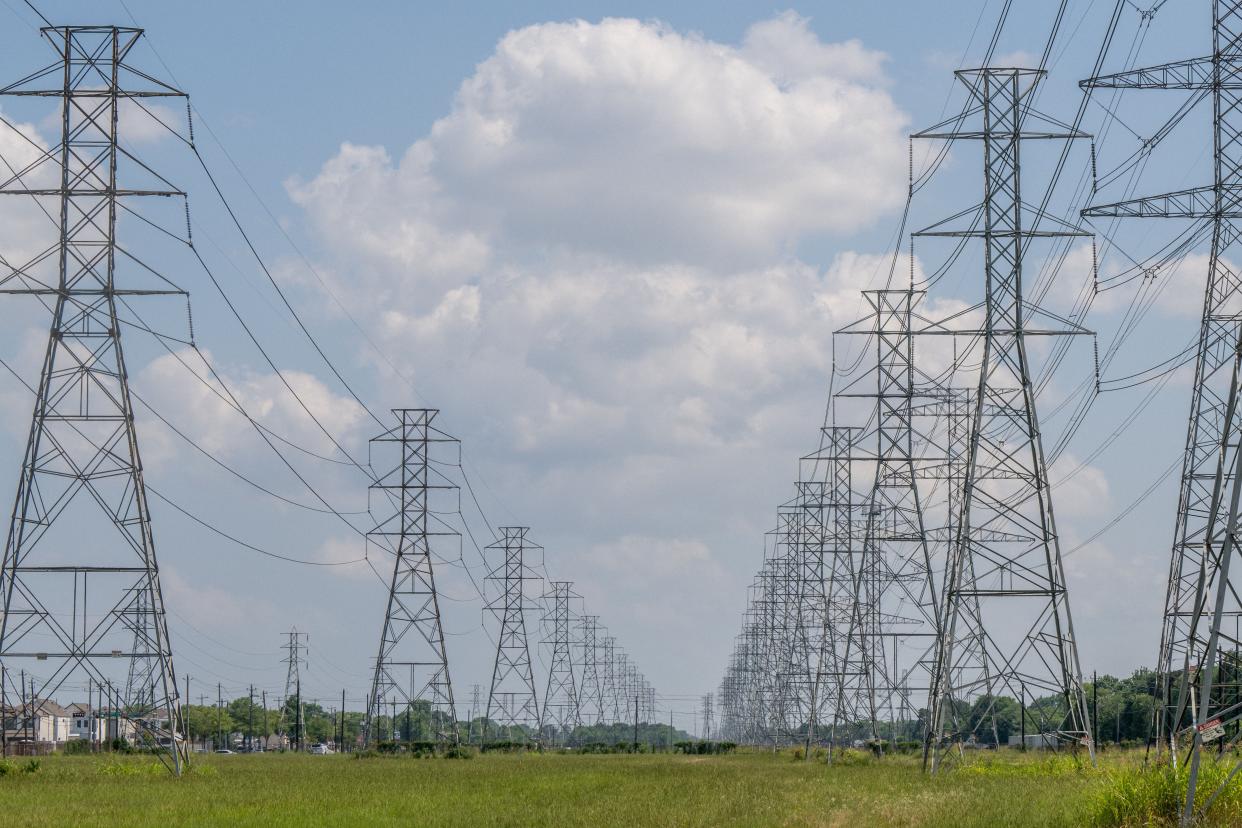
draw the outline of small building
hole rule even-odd
[[[46,699],[37,699],[26,704],[9,705],[3,709],[2,719],[5,738],[12,745],[23,744],[51,749],[70,740],[72,732],[70,711],[53,701]]]
[[[1026,734],[1025,741],[1020,733],[1011,733],[1007,744],[1011,747],[1025,746],[1026,750],[1056,750],[1059,746],[1059,741],[1055,733],[1046,733]]]
[[[97,716],[89,703],[72,703],[67,708],[71,718],[71,738],[97,742],[102,742],[106,737],[103,720]]]

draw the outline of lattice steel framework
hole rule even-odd
[[[828,739],[831,758],[839,728],[859,722],[875,722],[875,708],[871,646],[873,642],[867,635],[867,607],[858,599],[863,593],[863,551],[856,525],[857,505],[853,489],[853,464],[855,460],[855,446],[861,432],[858,427],[833,425],[823,429],[823,447],[818,456],[827,463],[829,525],[831,532],[825,553],[826,567],[826,608],[819,645],[818,669],[816,675],[817,715],[816,722],[827,715],[830,720]]]
[[[619,677],[617,669],[615,636],[604,636],[603,643],[604,678],[603,680],[605,715],[610,717],[610,723],[623,722],[621,690],[619,686]]]
[[[55,63],[0,90],[3,95],[59,99],[60,141],[20,169],[10,168],[0,187],[0,194],[30,196],[57,227],[57,241],[18,266],[3,260],[0,293],[35,295],[52,309],[52,320],[0,575],[0,657],[9,701],[20,696],[16,683],[21,670],[36,678],[34,697],[50,698],[92,680],[98,686],[127,686],[125,716],[174,773],[180,773],[187,760],[181,714],[117,308],[128,296],[183,292],[136,288],[141,260],[117,242],[117,216],[135,210],[135,198],[185,196],[143,163],[122,143],[121,109],[147,110],[149,100],[184,95],[129,64],[131,52],[143,34],[140,29],[96,26],[47,27],[41,31],[58,55]]]
[[[501,539],[486,548],[493,558],[498,555],[502,558],[487,575],[487,580],[500,584],[501,594],[486,607],[500,620],[493,674],[488,699],[487,720],[507,729],[511,739],[515,734],[514,727],[522,738],[538,739],[541,720],[539,701],[536,690],[526,632],[526,614],[529,609],[526,599],[527,582],[537,580],[527,560],[527,552],[541,552],[542,548],[528,540],[529,527],[500,527]]]
[[[864,320],[837,333],[868,335],[875,347],[875,368],[849,384],[836,396],[874,398],[874,432],[868,436],[875,444],[872,485],[866,502],[859,614],[865,624],[861,644],[866,650],[874,696],[872,733],[880,735],[879,722],[890,722],[894,738],[914,735],[896,733],[899,723],[912,720],[918,707],[911,695],[925,696],[930,690],[940,629],[938,592],[916,469],[916,436],[912,413],[917,391],[912,328],[915,307],[924,294],[907,289],[863,291],[872,313]]]
[[[456,451],[459,442],[433,425],[437,409],[393,409],[397,425],[370,441],[371,454],[400,452],[395,466],[370,487],[370,493],[393,512],[366,535],[368,543],[393,557],[393,570],[364,726],[364,740],[370,745],[385,710],[400,710],[417,717],[420,728],[426,725],[434,741],[458,743],[459,734],[433,563],[435,548],[460,542],[459,534],[434,513],[449,510],[433,508],[433,500],[457,498],[459,488],[433,466],[435,453]],[[455,558],[455,551],[442,557]]]
[[[702,696],[701,701],[701,740],[712,740],[715,729],[715,717],[713,707],[713,701],[714,697],[712,693],[707,693]]]
[[[966,725],[958,719],[958,703],[974,698],[1056,695],[1064,699],[1060,720],[1047,727],[1065,738],[1084,741],[1092,752],[1089,720],[1066,588],[1026,350],[1026,337],[1039,333],[1028,320],[1038,310],[1025,303],[1022,284],[1023,262],[1028,242],[1035,236],[1086,235],[1074,229],[1038,230],[1025,221],[1031,211],[1021,200],[1021,146],[1029,138],[1073,138],[1081,135],[1066,128],[1027,133],[1022,126],[1031,115],[1029,99],[1043,73],[1037,70],[989,68],[956,73],[971,95],[973,114],[982,120],[979,129],[966,128],[959,119],[947,132],[938,126],[916,137],[981,140],[983,147],[984,198],[979,208],[982,227],[957,228],[955,219],[976,214],[968,210],[915,235],[982,239],[985,253],[985,327],[981,334],[982,353],[957,534],[947,571],[942,628],[929,703],[932,719],[926,741],[933,771],[940,764],[946,746],[968,734]],[[989,646],[981,653],[974,644],[982,640]]]
[[[550,600],[551,606],[544,618],[545,630],[550,630],[550,636],[545,643],[551,646],[551,658],[543,705],[543,725],[553,724],[556,728],[556,738],[563,743],[569,732],[581,722],[580,715],[578,685],[575,676],[572,652],[571,625],[571,599],[578,597],[572,591],[572,581],[552,581],[552,590],[544,595],[545,607]]]
[[[598,616],[590,615],[582,615],[579,620],[581,651],[582,675],[579,694],[579,714],[582,724],[602,724],[604,720],[604,689],[601,681],[599,664],[600,660],[600,647],[597,639],[598,629]]]
[[[304,653],[308,651],[307,634],[299,632],[296,627],[287,634],[286,644],[282,646],[286,651],[285,663],[287,675],[283,702],[275,733],[289,739],[289,730],[293,730],[292,744],[295,751],[302,751],[305,739],[305,707],[302,700],[300,677],[301,670],[308,664]],[[294,714],[290,722],[289,707],[290,700],[294,703]]]
[[[1174,536],[1157,667],[1163,701],[1157,717],[1157,750],[1170,749],[1174,763],[1179,762],[1179,740],[1187,748],[1190,771],[1182,822],[1189,825],[1195,818],[1195,797],[1202,745],[1232,731],[1230,743],[1237,742],[1238,706],[1242,612],[1237,575],[1229,576],[1234,540],[1242,420],[1236,413],[1242,303],[1242,278],[1228,258],[1238,254],[1239,221],[1242,217],[1242,4],[1233,0],[1212,0],[1212,55],[1091,78],[1081,83],[1087,89],[1153,89],[1186,90],[1211,99],[1213,118],[1213,180],[1210,185],[1091,206],[1083,211],[1083,217],[1148,217],[1205,220],[1211,224],[1211,245]],[[1232,773],[1214,794],[1233,778]]]

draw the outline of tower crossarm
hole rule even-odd
[[[1172,218],[1195,219],[1215,218],[1232,219],[1242,218],[1242,184],[1221,184],[1218,207],[1216,187],[1205,186],[1091,206],[1081,212],[1084,218]]]
[[[1192,90],[1209,89],[1218,85],[1222,88],[1242,89],[1242,63],[1223,56],[1219,62],[1221,73],[1219,81],[1215,80],[1215,69],[1218,64],[1212,56],[1204,56],[1099,76],[1080,81],[1080,89],[1149,89]]]

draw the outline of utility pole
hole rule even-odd
[[[1060,721],[1052,721],[1046,708],[1038,708],[1040,731],[1083,742],[1094,762],[1094,747],[1048,479],[1025,340],[1035,331],[1028,320],[1039,311],[1024,297],[1022,276],[1027,244],[1034,237],[1090,236],[1073,228],[1053,230],[1027,225],[1031,209],[1021,201],[1021,149],[1025,139],[1071,139],[1087,136],[1058,126],[1029,106],[1043,70],[987,68],[955,73],[968,91],[983,122],[977,127],[957,118],[914,136],[933,140],[980,139],[983,150],[984,196],[981,211],[968,211],[914,233],[915,238],[982,238],[985,249],[985,326],[981,331],[954,331],[975,338],[982,346],[963,491],[944,593],[944,607],[928,706],[932,721],[925,740],[924,757],[935,773],[952,743],[971,734],[958,719],[956,703],[981,696],[990,700],[979,721],[989,721],[1002,690],[1029,687],[1062,696],[1065,714]],[[1040,334],[1090,334],[1080,327],[1049,331],[1041,324]],[[1040,121],[1040,131],[1024,131],[1024,123]],[[1032,221],[1054,221],[1041,211]],[[982,228],[970,225],[977,212]]]
[[[345,753],[346,725],[345,720],[346,698],[346,692],[343,687],[341,695],[340,722],[340,733],[338,745],[338,750]]]
[[[1091,719],[1093,727],[1092,739],[1098,746],[1098,731],[1099,727],[1098,710],[1098,675],[1096,671],[1093,671],[1092,678],[1092,704]]]
[[[144,98],[148,106],[133,106],[138,118],[157,99],[184,97],[180,91],[130,66],[141,29],[99,26],[59,26],[41,30],[57,57],[53,64],[1,89],[0,94],[60,99],[60,141],[0,180],[0,194],[36,198],[57,232],[57,241],[28,260],[6,264],[0,279],[2,293],[42,296],[52,307],[50,330],[41,370],[0,573],[0,656],[11,682],[15,666],[40,661],[39,674],[49,677],[37,694],[49,699],[89,677],[100,684],[124,680],[133,661],[151,664],[135,673],[134,697],[143,701],[127,715],[175,775],[188,760],[153,535],[117,306],[136,296],[185,293],[136,272],[117,284],[118,258],[151,261],[144,253],[126,249],[118,256],[117,218],[145,196],[185,197],[123,147],[122,108]],[[55,522],[68,526],[109,526],[65,547]],[[29,652],[33,641],[48,641],[48,651]],[[161,124],[176,133],[176,121]]]
[[[27,702],[27,696],[24,669],[21,672],[20,684],[21,690],[21,705],[23,720],[23,734],[25,741],[29,744],[31,740],[30,732],[30,724],[32,717],[30,708]]]
[[[639,717],[639,699],[636,693],[634,700],[634,713],[633,736],[633,744],[634,752],[637,753],[639,745],[638,739]]]
[[[221,749],[223,744],[222,719],[223,702],[222,701],[222,688],[219,682],[217,688],[216,725],[216,739],[215,750]]]
[[[371,441],[372,450],[398,448],[399,456],[395,466],[370,487],[370,493],[397,509],[366,535],[368,544],[393,557],[393,570],[363,731],[364,743],[370,746],[385,706],[399,703],[408,708],[416,702],[429,702],[436,742],[460,742],[447,653],[433,567],[433,554],[442,546],[460,544],[460,535],[432,516],[434,512],[456,509],[459,490],[434,464],[460,462],[459,442],[433,425],[436,409],[393,409],[398,424]],[[431,455],[455,451],[457,456],[438,458]],[[457,556],[459,549],[446,550],[446,557]]]
[[[249,688],[248,718],[247,735],[245,743],[247,752],[253,752],[254,714],[253,706],[254,698],[254,688],[252,683]]]
[[[268,739],[269,735],[268,724],[268,711],[266,703],[266,692],[264,689],[261,693],[261,700],[263,711],[263,743],[264,753],[268,749],[269,743]]]
[[[525,734],[534,733],[535,741],[539,739],[540,713],[526,633],[526,582],[538,579],[533,574],[526,555],[531,552],[541,553],[543,548],[528,540],[529,527],[500,526],[501,539],[488,546],[485,551],[499,560],[485,577],[487,581],[500,584],[500,595],[486,606],[500,622],[486,717],[512,732],[515,727]]]
[[[295,750],[302,753],[303,747],[303,727],[304,723],[303,716],[303,709],[300,688],[300,677],[298,677],[296,687],[296,715],[295,730],[296,734],[295,741]]]
[[[1167,749],[1175,768],[1181,759],[1180,736],[1190,730],[1188,783],[1179,824],[1188,827],[1204,815],[1195,808],[1200,765],[1207,745],[1224,738],[1224,728],[1238,719],[1234,700],[1239,684],[1222,682],[1229,664],[1236,675],[1239,656],[1234,642],[1220,650],[1220,635],[1236,640],[1235,626],[1242,611],[1238,573],[1231,575],[1242,473],[1242,417],[1237,413],[1242,336],[1237,320],[1242,284],[1234,264],[1238,256],[1239,189],[1242,185],[1242,89],[1237,80],[1242,70],[1242,5],[1228,0],[1212,0],[1212,55],[1089,78],[1080,84],[1084,89],[1178,89],[1212,100],[1213,181],[1205,186],[1093,205],[1082,212],[1084,218],[1152,217],[1202,221],[1212,233],[1175,527],[1157,666],[1158,694],[1163,701],[1157,716],[1157,756]],[[1204,800],[1211,804],[1234,779],[1242,765],[1237,761]],[[1207,755],[1233,756],[1212,748]]]

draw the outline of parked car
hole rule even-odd
[[[311,746],[311,754],[316,755],[327,755],[332,752],[326,744],[318,743]]]
[[[222,754],[233,755],[236,753],[232,750],[228,749],[219,749],[214,752],[217,754]]]

